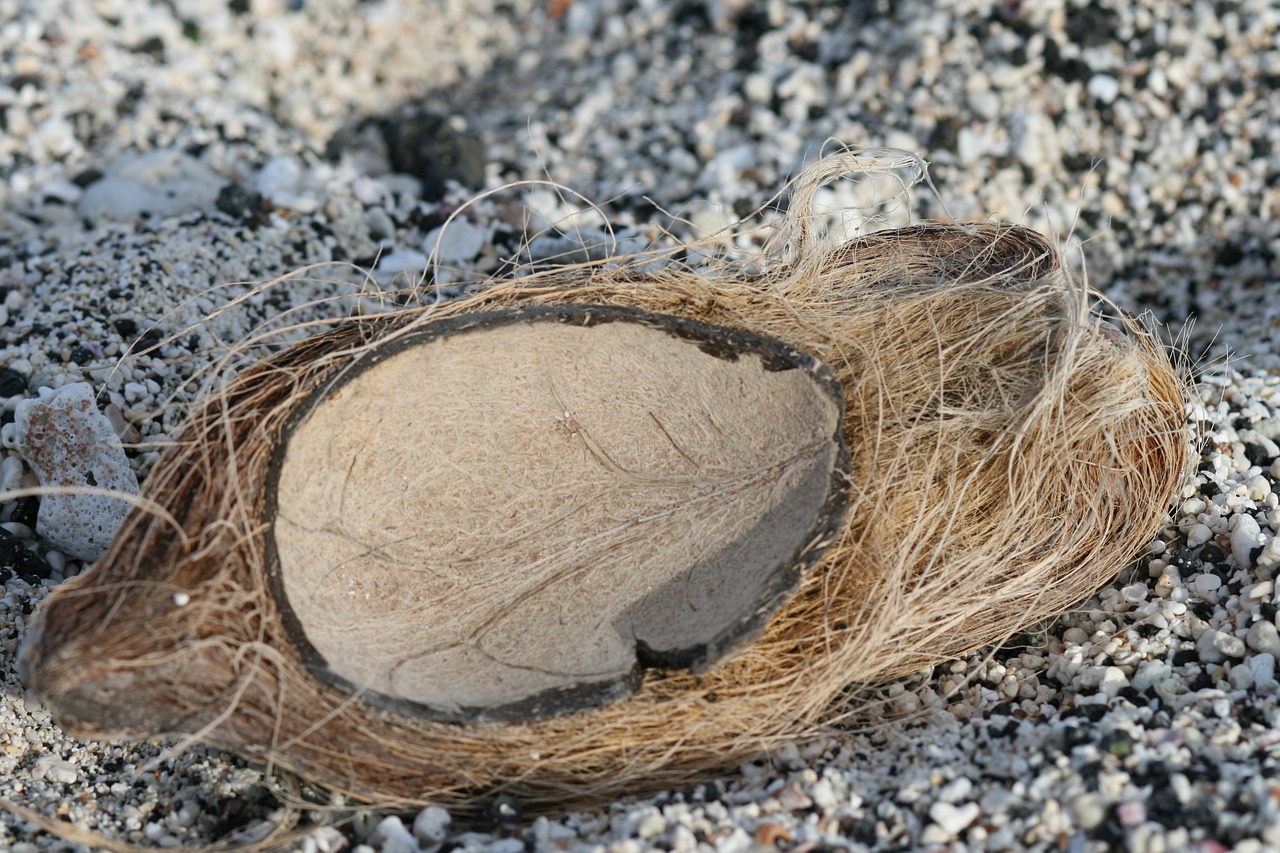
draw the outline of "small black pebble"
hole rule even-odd
[[[855,841],[868,846],[876,844],[877,839],[875,815],[864,814],[853,822],[847,831],[850,838]]]
[[[94,168],[90,168],[78,173],[72,178],[72,182],[77,186],[81,188],[85,188],[103,178],[104,174],[101,170]]]
[[[512,828],[523,820],[523,811],[519,800],[514,796],[507,794],[502,794],[495,797],[485,810],[483,815],[484,823],[493,828]]]
[[[1070,752],[1074,747],[1091,742],[1092,738],[1088,729],[1086,726],[1065,726],[1062,731],[1062,735],[1063,751]]]
[[[10,367],[0,368],[0,397],[11,397],[22,393],[27,389],[28,377],[24,374]]]
[[[39,508],[39,500],[36,496],[17,499],[8,521],[22,524],[34,530]]]
[[[1081,708],[1082,715],[1091,722],[1095,723],[1100,721],[1108,712],[1107,706],[1095,704],[1086,705]]]
[[[150,56],[158,62],[164,62],[166,55],[166,48],[164,40],[158,36],[152,36],[135,45],[132,49],[134,53]]]
[[[1228,267],[1237,265],[1244,259],[1245,255],[1243,248],[1239,244],[1229,241],[1220,246],[1215,256],[1214,261],[1217,266]]]
[[[1133,742],[1128,734],[1117,729],[1104,735],[1098,740],[1098,748],[1102,751],[1110,754],[1118,758],[1124,758],[1132,752]]]
[[[379,127],[388,151],[388,156],[395,171],[418,177],[422,183],[424,200],[437,202],[445,194],[445,182],[451,180],[471,189],[478,188],[484,181],[485,150],[482,140],[471,132],[454,130],[444,115],[412,110],[383,120]]]
[[[261,194],[237,182],[231,182],[220,189],[215,204],[218,210],[251,226],[261,224],[266,221],[267,208],[265,199]]]
[[[1249,462],[1254,465],[1265,466],[1270,462],[1272,458],[1267,449],[1260,445],[1251,443],[1245,444],[1245,455]]]
[[[1251,702],[1245,702],[1240,705],[1235,714],[1238,721],[1243,725],[1247,725],[1256,724],[1264,728],[1269,725],[1266,713],[1264,710]]]
[[[1193,692],[1214,687],[1215,683],[1212,677],[1202,669],[1188,684],[1189,689]]]
[[[1206,563],[1218,564],[1226,561],[1226,554],[1220,547],[1212,543],[1206,543],[1201,550],[1200,557],[1202,561]]]
[[[50,576],[52,567],[35,553],[26,549],[22,540],[0,528],[0,567],[11,571],[10,577],[15,574],[31,584]]]
[[[70,353],[71,360],[77,364],[82,366],[93,360],[94,354],[92,350],[85,346],[81,345],[74,346]]]
[[[131,342],[136,338],[138,330],[137,322],[130,318],[118,318],[113,321],[114,328],[124,341]]]

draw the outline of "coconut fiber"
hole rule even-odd
[[[692,269],[603,262],[494,282],[459,300],[348,322],[268,357],[209,394],[145,484],[144,495],[172,516],[134,509],[103,559],[55,591],[35,618],[22,657],[32,686],[66,728],[94,736],[177,736],[220,746],[385,807],[438,803],[465,810],[507,792],[534,809],[567,807],[694,782],[860,715],[855,687],[909,674],[985,646],[1078,603],[1132,560],[1156,531],[1186,471],[1185,379],[1142,323],[1107,304],[1066,267],[1051,241],[1027,229],[997,222],[912,224],[833,243],[811,235],[808,204],[817,185],[856,169],[857,155],[844,154],[800,178],[773,263]]]

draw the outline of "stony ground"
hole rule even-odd
[[[432,252],[442,265],[431,280],[452,289],[510,263],[587,253],[611,231],[624,249],[711,232],[755,211],[831,142],[917,149],[929,160],[938,194],[914,192],[914,216],[1004,217],[1060,237],[1093,282],[1129,310],[1148,311],[1185,345],[1198,369],[1199,468],[1141,562],[1068,615],[1025,635],[1015,646],[887,687],[884,698],[915,719],[769,756],[708,787],[466,833],[440,808],[392,818],[367,814],[294,843],[307,852],[364,844],[376,850],[747,850],[759,845],[791,849],[1265,850],[1280,847],[1276,570],[1280,563],[1280,345],[1280,8],[1265,0],[1181,3],[1166,0],[855,2],[409,0],[0,0],[0,394],[5,425],[40,390],[87,380],[130,445],[129,465],[145,476],[211,362],[263,323],[376,309],[388,290],[419,280]],[[158,847],[252,837],[281,810],[262,772],[202,747],[170,758],[157,745],[81,743],[64,735],[18,683],[14,654],[33,606],[84,563],[36,532],[34,501],[5,502],[0,517],[0,797],[110,837]],[[0,848],[24,851],[75,847],[11,815],[0,815]],[[258,283],[311,263],[347,262],[274,288],[204,322],[212,311]],[[9,431],[0,476],[5,489],[31,484],[34,474]],[[441,236],[441,222],[480,191],[549,178],[601,207],[547,186],[527,185],[486,196]],[[831,210],[867,201],[858,186],[837,184],[818,199]]]

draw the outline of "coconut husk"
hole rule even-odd
[[[494,283],[461,300],[350,322],[267,358],[208,396],[144,486],[145,497],[170,509],[176,523],[139,510],[130,514],[106,558],[53,593],[37,616],[23,658],[34,688],[66,728],[91,735],[141,737],[174,735],[223,747],[381,806],[443,804],[466,810],[502,792],[517,796],[529,808],[573,807],[702,780],[775,747],[826,732],[832,721],[858,715],[850,688],[912,673],[1000,640],[1083,599],[1130,562],[1156,530],[1186,472],[1185,379],[1141,322],[1108,306],[1067,268],[1049,239],[1004,223],[931,223],[884,230],[832,245],[811,235],[806,205],[792,204],[781,261],[750,274],[727,267],[710,272],[604,263]],[[754,640],[701,670],[648,668],[626,696],[608,704],[526,720],[456,721],[407,713],[315,672],[286,624],[273,574],[272,470],[298,411],[363,356],[456,318],[548,306],[595,306],[671,317],[775,340],[826,363],[844,390],[843,437],[850,454],[846,513],[836,532]],[[850,170],[827,161],[803,178],[795,198],[808,201],[817,185]]]

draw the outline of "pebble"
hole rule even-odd
[[[1089,80],[1087,88],[1089,95],[1101,103],[1109,105],[1115,101],[1120,92],[1119,80],[1108,74],[1096,74]]]
[[[450,813],[446,809],[436,806],[421,810],[413,821],[413,835],[423,847],[431,847],[442,844],[446,840],[451,819]]]
[[[1269,652],[1254,655],[1248,658],[1248,664],[1252,670],[1254,684],[1263,685],[1274,682],[1276,677],[1276,654]]]
[[[1280,632],[1273,621],[1259,619],[1250,625],[1246,636],[1246,642],[1249,648],[1257,652],[1270,655],[1274,658],[1280,658]]]
[[[419,848],[415,837],[403,824],[400,818],[394,815],[383,818],[379,823],[370,837],[370,842],[384,853],[419,853]]]
[[[1217,592],[1222,586],[1222,579],[1215,574],[1207,573],[1203,573],[1195,577],[1193,585],[1198,594],[1204,595],[1210,595]]]
[[[378,260],[375,272],[379,279],[388,281],[393,277],[402,273],[417,274],[424,273],[428,265],[428,256],[422,252],[411,250],[399,250],[382,255]]]
[[[1210,541],[1213,537],[1213,531],[1206,525],[1202,523],[1194,523],[1187,530],[1186,538],[1188,547],[1193,548],[1197,547]]]
[[[86,187],[76,206],[78,215],[91,220],[105,219],[128,220],[147,214],[156,217],[164,217],[192,211],[213,211],[219,191],[228,180],[200,160],[181,151],[168,149],[122,156],[109,166],[103,176]]]
[[[1256,520],[1250,515],[1246,513],[1239,513],[1233,517],[1230,536],[1232,558],[1239,567],[1246,568],[1251,568],[1253,564],[1251,555],[1254,548],[1264,543],[1259,541],[1261,529]]]
[[[445,225],[439,226],[428,233],[423,240],[422,249],[441,263],[455,263],[474,259],[489,240],[489,230],[475,226],[463,217],[458,217]]]
[[[1121,668],[1114,666],[1109,666],[1104,669],[1098,684],[1099,690],[1110,698],[1114,698],[1121,690],[1129,685],[1129,680]]]
[[[70,489],[89,487],[137,495],[138,483],[119,439],[108,419],[97,408],[94,390],[88,383],[72,383],[54,391],[46,389],[39,398],[21,401],[16,408],[14,424],[4,427],[5,446],[10,446],[33,469],[43,487]],[[36,533],[54,547],[74,558],[93,562],[105,552],[131,505],[125,501],[101,494],[80,494],[70,491],[42,496],[36,520]]]
[[[977,803],[971,802],[960,805],[956,805],[943,801],[937,801],[929,809],[929,817],[941,831],[946,839],[955,838],[977,819],[981,810]]]
[[[1075,798],[1072,803],[1072,811],[1077,822],[1084,830],[1093,830],[1102,824],[1107,816],[1107,804],[1104,798],[1095,793],[1085,793]]]

